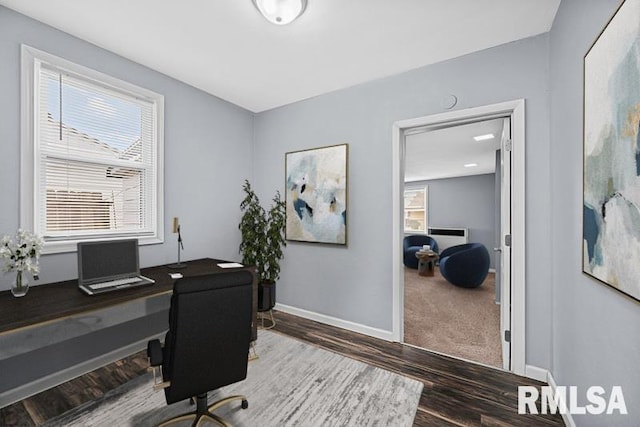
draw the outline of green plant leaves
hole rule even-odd
[[[261,207],[259,199],[251,187],[250,182],[246,179],[243,188],[245,196],[239,207],[243,213],[239,226],[242,235],[242,239],[239,250],[242,255],[244,264],[256,266],[259,282],[274,282],[279,278],[280,268],[279,261],[283,256],[282,248],[286,245],[284,234],[286,218],[285,202],[281,200],[279,190],[272,199],[273,203],[267,212]]]

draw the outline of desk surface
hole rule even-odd
[[[16,298],[11,295],[10,291],[0,292],[0,335],[22,329],[57,321],[69,317],[133,301],[138,299],[151,297],[172,292],[175,280],[168,275],[172,272],[180,272],[185,277],[221,272],[235,271],[239,269],[223,269],[216,264],[224,261],[208,258],[185,262],[188,267],[177,270],[171,269],[166,266],[159,266],[142,269],[140,273],[155,280],[155,284],[148,286],[136,287],[90,296],[79,290],[77,280],[73,280],[31,287],[26,297]],[[253,314],[255,318],[257,305],[257,286],[254,278]],[[249,269],[254,272],[253,267],[242,267],[241,269]],[[257,319],[253,318],[253,325],[255,329]]]

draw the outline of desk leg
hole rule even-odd
[[[251,341],[254,342],[257,340],[257,325],[258,321],[257,317],[258,299],[258,288],[257,275],[254,269],[254,277],[252,287],[252,311],[251,334]]]

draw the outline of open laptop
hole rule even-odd
[[[78,278],[79,288],[84,292],[90,295],[98,294],[112,291],[153,284],[155,281],[140,274],[139,263],[138,240],[134,239],[82,242],[77,244],[78,272]]]

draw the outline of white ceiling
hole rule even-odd
[[[3,5],[252,111],[259,112],[297,101],[548,31],[561,0],[310,0],[305,13],[290,25],[278,26],[268,23],[256,10],[251,0],[0,0]]]
[[[442,129],[428,131],[406,136],[405,157],[405,182],[422,181],[426,180],[494,173],[496,165],[495,154],[500,145],[503,126],[503,119],[494,119],[481,122],[450,127]],[[490,140],[482,141],[474,141],[473,136],[492,134],[496,137]],[[464,164],[478,164],[474,167],[464,167]]]

